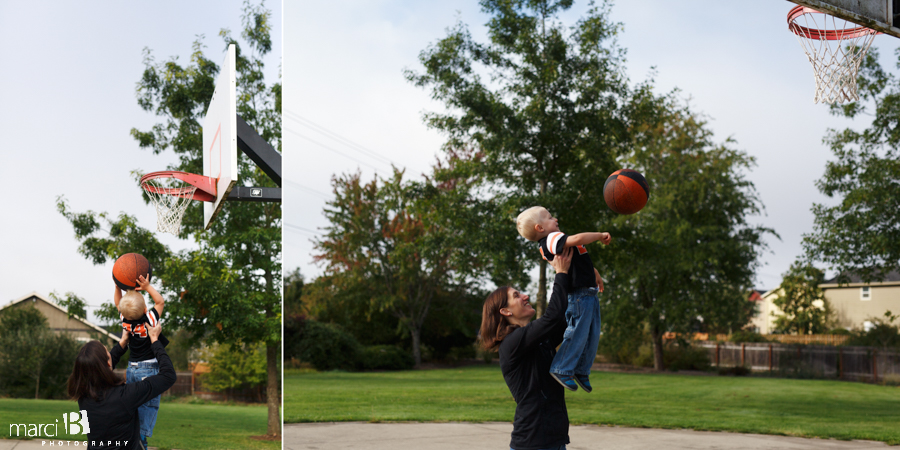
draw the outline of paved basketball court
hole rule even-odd
[[[283,450],[319,450],[342,449],[391,450],[402,449],[431,450],[499,450],[508,448],[512,425],[507,423],[372,423],[349,422],[339,423],[284,424]],[[815,449],[836,450],[883,449],[889,446],[879,442],[865,441],[844,441],[747,434],[614,427],[582,426],[570,426],[570,450],[620,449],[624,450],[653,449],[672,449],[811,450]]]

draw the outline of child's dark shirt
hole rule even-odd
[[[568,272],[570,283],[566,288],[570,293],[579,288],[592,287],[596,287],[597,284],[592,261],[585,247],[581,245],[574,247],[572,260],[570,268]],[[552,261],[555,255],[562,253],[565,249],[565,244],[569,236],[561,232],[552,232],[547,236],[539,240],[539,249],[543,258],[548,261]]]

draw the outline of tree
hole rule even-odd
[[[72,367],[80,345],[67,334],[56,334],[49,328],[46,318],[35,307],[30,306],[7,308],[0,315],[0,394],[14,397],[53,398],[65,398],[64,386]]]
[[[86,307],[87,305],[85,301],[72,292],[66,292],[65,296],[61,297],[55,292],[51,292],[50,297],[60,306],[66,309],[69,319],[77,317],[82,318],[87,318]]]
[[[867,115],[873,117],[871,124],[863,132],[848,128],[838,131],[831,128],[824,139],[837,159],[827,163],[824,175],[815,183],[819,191],[831,198],[840,198],[840,203],[833,206],[814,204],[812,209],[815,216],[813,232],[804,236],[803,245],[807,255],[812,260],[821,261],[842,275],[857,273],[866,281],[877,281],[881,274],[900,269],[900,125],[900,79],[884,71],[878,63],[878,52],[871,47],[859,71],[858,82],[860,101],[831,107],[832,114],[853,119]]]
[[[831,311],[822,291],[818,286],[824,282],[824,272],[816,268],[807,262],[795,261],[783,276],[783,280],[780,286],[781,294],[773,303],[782,310],[783,314],[777,317],[774,324],[777,329],[785,333],[808,334],[817,334],[824,333],[831,328]]]
[[[642,211],[634,215],[617,217],[608,224],[614,241],[605,249],[588,250],[602,256],[593,258],[607,282],[607,291],[600,297],[605,340],[625,343],[648,326],[653,346],[655,370],[664,369],[662,335],[668,331],[687,333],[701,327],[738,329],[748,321],[747,293],[751,287],[759,255],[765,247],[762,236],[772,230],[747,224],[747,216],[760,213],[761,205],[752,183],[743,176],[755,161],[745,153],[732,147],[732,140],[719,145],[711,141],[712,133],[701,118],[680,103],[675,92],[657,97],[650,82],[637,88],[630,101],[630,148],[621,165],[633,168],[645,174],[651,189],[650,199]]]
[[[479,261],[485,261],[485,270],[495,284],[525,284],[528,278],[524,271],[538,262],[540,268],[537,301],[538,316],[546,306],[547,262],[537,257],[535,247],[515,234],[514,219],[521,210],[539,203],[558,215],[563,230],[589,231],[610,214],[603,205],[600,175],[615,171],[615,158],[625,148],[627,117],[622,107],[628,89],[621,65],[625,53],[613,44],[620,25],[609,22],[610,3],[592,8],[569,29],[558,17],[572,7],[572,0],[480,0],[483,12],[493,15],[487,24],[489,43],[474,42],[466,25],[459,22],[445,37],[419,54],[425,73],[406,72],[407,79],[418,87],[429,88],[433,99],[443,102],[450,112],[425,114],[426,125],[446,134],[445,155],[457,163],[450,165],[460,177],[472,176],[482,181],[480,194],[468,209],[476,226],[468,232]]]
[[[303,295],[304,279],[298,268],[284,277],[283,302],[283,308],[286,315],[299,314],[304,310],[303,299]]]
[[[254,202],[226,203],[211,230],[203,231],[202,206],[198,203],[187,208],[180,238],[193,237],[199,248],[174,253],[156,240],[152,233],[137,226],[133,217],[123,214],[112,220],[104,213],[75,213],[68,210],[64,200],[60,199],[59,208],[72,224],[81,243],[80,252],[97,265],[128,252],[139,252],[148,258],[162,281],[163,293],[169,297],[166,309],[169,329],[185,329],[197,338],[219,343],[263,342],[266,346],[268,422],[267,435],[280,436],[279,398],[281,326],[281,208],[279,204]],[[141,146],[157,154],[172,151],[178,156],[178,163],[167,169],[202,174],[202,137],[201,120],[212,94],[219,67],[202,52],[205,47],[201,36],[194,44],[189,66],[182,66],[176,57],[157,63],[150,50],[144,50],[145,69],[137,88],[138,103],[142,108],[155,114],[164,120],[147,131],[132,129],[131,133]],[[265,83],[263,57],[271,51],[271,14],[263,5],[244,4],[241,37],[248,43],[243,47],[226,28],[219,33],[226,49],[230,43],[236,45],[237,113],[275,148],[281,150],[281,83]],[[274,183],[253,163],[239,154],[239,178],[248,185],[273,187]],[[105,221],[109,229],[101,229],[100,221]]]
[[[209,363],[209,372],[203,375],[203,384],[215,392],[232,392],[247,389],[255,389],[266,384],[266,364],[263,346],[258,344],[252,345],[235,344],[215,345],[204,353],[204,357]]]
[[[339,284],[348,291],[361,295],[376,308],[394,315],[410,336],[415,365],[421,364],[421,329],[435,302],[450,301],[464,293],[473,257],[464,251],[465,226],[456,219],[452,207],[459,200],[462,190],[459,186],[440,186],[431,181],[415,182],[403,180],[403,172],[396,171],[391,178],[362,184],[359,173],[332,178],[335,199],[329,202],[324,213],[330,223],[327,234],[315,242],[316,254],[314,259],[325,264],[325,275],[340,279]]]

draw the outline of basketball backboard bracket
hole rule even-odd
[[[788,0],[794,3],[825,13],[892,36],[900,38],[900,16],[900,11],[894,11],[894,0],[871,0],[867,1],[853,0]]]

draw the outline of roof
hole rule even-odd
[[[834,278],[824,281],[823,284],[839,284],[841,276],[847,276],[843,284],[852,283],[865,283],[861,275],[855,272],[845,272],[834,277]],[[874,275],[872,282],[900,282],[900,272],[895,270],[883,275],[879,272]]]
[[[36,298],[54,307],[64,313],[68,315],[67,309],[60,306],[41,295],[36,292],[32,292],[17,299],[13,300],[7,304],[0,307],[0,311],[6,308],[33,298]],[[78,316],[73,316],[72,319],[83,323],[89,327],[105,336],[109,337],[115,341],[119,340],[120,336],[117,336],[90,322],[85,319]]]

